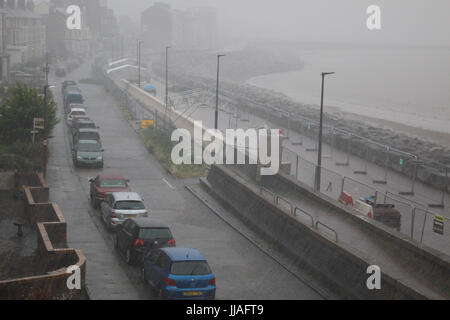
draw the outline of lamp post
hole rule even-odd
[[[320,192],[321,178],[322,156],[322,151],[323,119],[323,111],[324,89],[324,84],[325,76],[334,74],[334,72],[324,72],[320,75],[322,75],[322,83],[321,96],[320,117],[319,133],[318,150],[318,157],[316,170],[315,181],[315,190]]]
[[[141,47],[142,41],[140,40],[138,40],[138,86],[140,89],[141,85]]]
[[[165,49],[165,109],[167,112],[168,102],[168,49],[172,48],[170,46],[166,46]]]
[[[225,55],[221,54],[223,55],[217,55],[217,74],[216,93],[216,99],[215,118],[215,128],[217,131],[218,127],[218,111],[219,93],[219,73],[220,61],[220,57],[224,57]]]

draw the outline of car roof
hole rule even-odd
[[[152,218],[148,218],[142,217],[140,218],[130,218],[130,220],[133,220],[139,227],[144,228],[169,228],[169,227],[164,221]]]
[[[138,193],[134,192],[114,192],[110,194],[114,197],[115,201],[131,200],[132,201],[142,201],[142,199]]]
[[[206,260],[202,254],[196,249],[189,248],[171,247],[167,247],[165,248],[161,248],[160,250],[166,253],[172,261],[206,261]]]
[[[81,111],[85,112],[87,111],[83,108],[71,108],[70,112],[77,111]]]
[[[97,129],[93,128],[82,128],[78,129],[79,134],[80,133],[87,132],[94,132],[99,133],[99,131]]]
[[[115,179],[120,180],[118,179],[122,180],[126,180],[123,176],[116,174],[102,174],[98,175],[98,177],[101,181],[102,180]]]
[[[79,139],[78,144],[99,144],[97,140],[80,140]]]

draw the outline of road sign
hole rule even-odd
[[[308,130],[311,129],[311,123],[309,121],[308,123],[307,127],[308,125]]]
[[[403,158],[400,158],[399,160],[399,164],[402,165],[403,165],[403,161],[404,163]]]
[[[34,129],[44,129],[44,119],[40,118],[34,118]]]
[[[438,215],[434,215],[433,226],[433,231],[436,233],[443,235],[444,233],[444,217]]]
[[[154,121],[153,119],[151,120],[141,120],[141,123],[140,128],[143,129],[147,128],[148,127],[153,127],[154,125]]]

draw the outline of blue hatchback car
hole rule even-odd
[[[214,299],[216,288],[215,277],[205,258],[201,254],[198,250],[189,248],[168,247],[151,250],[147,253],[143,259],[142,276],[143,281],[151,285],[156,291],[160,299],[192,299],[196,300],[205,299]]]

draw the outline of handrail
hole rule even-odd
[[[295,207],[294,212],[294,216],[297,216],[297,211],[299,211],[304,214],[310,217],[311,219],[311,227],[315,228],[314,227],[314,219],[312,215],[305,211],[297,207]]]
[[[279,205],[279,201],[280,199],[282,200],[290,206],[290,210],[292,215],[294,214],[294,207],[292,203],[286,199],[278,195],[276,195],[275,198],[275,202],[278,206]]]
[[[327,229],[331,231],[335,234],[335,242],[338,242],[338,235],[336,231],[332,228],[319,221],[316,221],[315,227],[318,231],[318,226],[319,224],[326,228]]]

